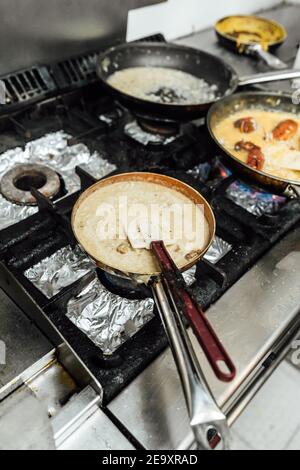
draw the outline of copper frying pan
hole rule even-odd
[[[209,391],[182,321],[181,312],[186,316],[205,354],[215,373],[220,380],[228,382],[235,378],[236,370],[225,349],[200,308],[190,295],[181,279],[181,274],[173,262],[163,243],[159,241],[152,243],[152,251],[162,271],[147,274],[124,272],[116,266],[108,266],[99,259],[95,259],[85,246],[76,230],[76,219],[78,210],[81,205],[91,194],[107,185],[112,185],[119,182],[137,181],[150,182],[172,188],[188,197],[192,203],[202,205],[209,228],[209,239],[202,251],[198,253],[196,258],[188,262],[182,267],[181,271],[185,271],[194,265],[202,258],[209,248],[214,238],[216,225],[214,215],[210,206],[203,196],[194,189],[182,182],[166,176],[150,173],[126,173],[103,179],[91,187],[81,195],[74,207],[72,215],[72,226],[76,239],[82,247],[94,260],[97,266],[109,273],[128,279],[146,283],[151,286],[154,298],[161,316],[181,379],[191,420],[191,424],[198,442],[205,447],[210,447],[207,437],[207,427],[212,425],[222,437],[225,447],[227,442],[227,429],[225,416],[218,408]]]

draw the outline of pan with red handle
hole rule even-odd
[[[216,225],[214,215],[210,206],[199,192],[182,182],[173,178],[152,173],[127,173],[109,177],[98,182],[83,193],[75,204],[72,215],[72,227],[76,238],[81,246],[94,260],[98,267],[111,274],[138,282],[143,282],[150,286],[169,340],[170,345],[180,376],[190,417],[190,421],[197,441],[204,448],[212,448],[206,434],[212,427],[221,438],[224,447],[228,447],[228,432],[226,418],[214,400],[204,377],[183,323],[183,314],[188,321],[217,377],[224,382],[232,381],[236,373],[235,367],[225,348],[205,316],[200,307],[188,291],[181,274],[200,261],[209,248],[215,236]],[[151,243],[151,250],[158,263],[159,271],[150,273],[124,272],[116,266],[108,266],[99,259],[95,259],[76,228],[77,213],[81,205],[90,195],[106,186],[122,182],[133,182],[136,181],[157,183],[163,187],[170,187],[183,194],[194,204],[201,205],[204,215],[209,227],[209,236],[205,245],[201,251],[197,252],[197,257],[188,262],[179,270],[172,259],[163,242],[158,240]]]

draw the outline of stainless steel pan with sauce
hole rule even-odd
[[[292,96],[290,94],[261,92],[243,92],[225,98],[211,107],[207,117],[207,125],[211,136],[216,145],[217,149],[225,159],[226,164],[245,179],[264,187],[268,190],[285,195],[289,197],[300,197],[300,182],[298,181],[281,178],[265,172],[253,168],[240,160],[229,151],[218,139],[216,135],[216,127],[225,119],[238,111],[245,111],[245,115],[249,116],[251,113],[251,109],[260,109],[279,113],[284,112],[294,114],[299,120],[300,114],[300,106],[297,104],[293,104]]]
[[[194,189],[178,180],[166,176],[150,173],[127,173],[106,178],[95,184],[82,194],[74,206],[72,217],[72,226],[75,236],[82,247],[94,260],[98,267],[112,274],[138,282],[147,283],[152,289],[154,298],[167,334],[181,380],[186,400],[192,427],[198,444],[207,449],[211,448],[207,433],[209,429],[213,428],[221,439],[224,447],[228,447],[228,431],[225,417],[219,409],[211,395],[183,323],[182,313],[186,316],[212,368],[219,379],[227,382],[233,380],[236,370],[224,347],[209,323],[201,309],[187,290],[180,273],[161,240],[152,242],[152,252],[156,259],[160,270],[151,273],[125,272],[117,266],[109,266],[93,256],[77,230],[77,215],[83,202],[91,195],[102,188],[122,182],[135,182],[154,183],[174,190],[184,195],[194,204],[202,206],[209,229],[209,236],[204,247],[192,261],[187,261],[180,271],[185,271],[194,265],[202,258],[209,248],[215,236],[215,220],[214,215],[207,201]]]

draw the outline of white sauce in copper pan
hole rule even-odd
[[[203,212],[203,207],[197,205],[183,194],[171,188],[156,183],[137,181],[128,182],[124,181],[100,187],[85,198],[78,207],[73,222],[74,233],[84,249],[95,259],[101,263],[125,273],[150,274],[160,272],[151,250],[134,248],[128,238],[130,224],[137,220],[144,222],[147,217],[151,220],[151,211],[158,209],[160,216],[159,221],[154,223],[155,227],[159,226],[160,232],[167,240],[168,250],[178,267],[182,268],[193,261],[206,248],[210,238],[210,229]],[[169,224],[165,225],[167,213],[170,213]],[[104,236],[108,226],[111,230],[108,237]],[[136,213],[134,209],[138,206],[142,209]],[[124,223],[129,222],[128,226],[124,230]],[[176,207],[176,212],[172,210]]]

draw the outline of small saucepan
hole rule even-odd
[[[276,50],[287,38],[287,33],[284,27],[275,21],[255,16],[238,15],[234,16],[228,16],[218,21],[215,25],[215,29],[219,42],[226,47],[235,52],[242,54],[246,54],[254,56],[262,60],[270,67],[274,69],[282,69],[287,68],[286,64],[273,54]]]
[[[186,316],[203,350],[217,377],[222,381],[229,382],[235,377],[236,370],[223,345],[217,336],[201,309],[185,286],[181,273],[199,262],[209,248],[215,236],[215,219],[211,207],[199,192],[182,182],[166,176],[150,173],[127,173],[106,178],[98,182],[83,193],[75,204],[72,215],[72,227],[76,238],[81,246],[94,260],[97,266],[108,273],[128,279],[144,283],[151,286],[154,298],[163,322],[181,379],[191,420],[191,424],[197,440],[204,446],[209,447],[207,439],[207,425],[212,425],[222,436],[225,444],[227,435],[226,419],[215,403],[209,392],[204,378],[182,321],[181,312]],[[77,214],[81,206],[95,191],[120,182],[135,182],[137,181],[147,183],[151,182],[160,185],[164,188],[169,187],[185,195],[193,204],[201,205],[206,220],[209,228],[209,236],[205,245],[192,261],[187,261],[180,271],[175,265],[162,241],[152,242],[152,251],[161,270],[154,273],[125,272],[117,266],[108,266],[99,259],[95,259],[80,233]]]

